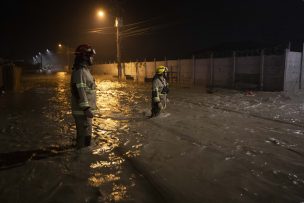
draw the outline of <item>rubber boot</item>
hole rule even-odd
[[[91,136],[85,136],[85,146],[90,146],[91,144]]]

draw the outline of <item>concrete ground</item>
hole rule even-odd
[[[217,89],[213,94],[207,94],[204,89],[180,87],[171,89],[168,107],[160,117],[148,119],[150,108],[150,86],[115,82],[96,76],[98,91],[98,104],[101,114],[94,119],[94,145],[77,152],[73,148],[75,133],[75,128],[69,108],[69,75],[60,72],[54,75],[27,76],[23,77],[23,88],[18,92],[4,94],[0,99],[0,202],[145,202],[299,202],[304,202],[304,125],[302,93],[290,96],[280,93],[258,92],[245,92]]]

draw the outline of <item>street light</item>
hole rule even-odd
[[[123,21],[122,17],[116,17],[114,26],[116,27],[116,48],[117,52],[116,56],[117,60],[118,78],[120,81],[122,78],[122,73],[121,58],[121,54],[120,43],[121,45],[120,29],[121,29],[123,25]],[[105,15],[104,11],[102,10],[98,10],[97,12],[97,16],[103,18]]]
[[[104,11],[102,10],[98,10],[97,12],[97,16],[100,17],[104,17],[105,15]]]
[[[60,43],[58,43],[59,50],[60,49],[64,49],[66,52],[67,57],[67,61],[68,71],[70,70],[70,47],[68,45],[64,45]]]

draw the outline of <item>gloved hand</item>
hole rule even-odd
[[[158,102],[157,104],[159,109],[162,110],[163,108],[163,106],[161,102]]]
[[[91,108],[88,108],[84,110],[84,112],[86,116],[86,117],[91,118],[95,117],[94,116],[93,112],[89,109]]]

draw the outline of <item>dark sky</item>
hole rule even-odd
[[[113,26],[115,16],[119,15],[123,17],[125,29],[133,28],[129,34],[137,30],[146,31],[136,36],[127,37],[122,39],[122,53],[125,60],[134,59],[153,58],[186,56],[203,49],[223,43],[244,42],[284,42],[290,40],[304,40],[304,0],[207,0],[190,0],[186,1],[160,0],[42,0],[2,0],[0,4],[1,10],[0,14],[1,38],[0,57],[27,59],[41,51],[48,49],[56,50],[58,42],[74,47],[83,43],[88,43],[95,47],[97,52],[96,60],[115,60],[115,37],[114,30],[109,28],[102,34],[91,33],[87,31],[98,28]],[[106,12],[106,17],[102,20],[96,18],[96,10],[102,6]]]

